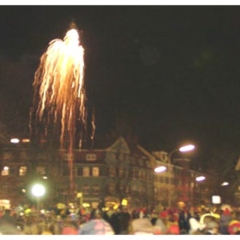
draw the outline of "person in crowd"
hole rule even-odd
[[[237,232],[240,232],[240,211],[235,211],[233,214],[233,215],[232,219],[228,225],[228,229],[227,230],[230,235],[235,235],[240,234]]]
[[[3,235],[16,235],[21,234],[20,228],[19,230],[17,224],[17,219],[12,216],[11,214],[11,210],[10,209],[6,209],[3,215],[0,219],[0,233]]]
[[[119,225],[118,229],[119,231],[115,234],[120,235],[127,235],[129,233],[129,229],[131,217],[130,213],[123,207],[121,207],[119,208],[118,217],[118,225]]]
[[[180,234],[188,234],[188,233],[190,229],[189,219],[191,218],[191,215],[187,208],[183,208],[179,210],[178,224],[179,226]]]
[[[188,234],[191,235],[200,235],[204,234],[204,231],[206,227],[206,224],[202,223],[201,223],[194,217],[192,217],[189,219],[190,229]]]
[[[91,219],[87,222],[85,223],[81,226],[79,231],[79,235],[114,235],[115,233],[113,229],[109,223],[103,219],[103,212],[98,209],[94,209],[91,213]]]
[[[232,215],[231,208],[230,210],[227,206],[224,210],[223,208],[220,215],[219,223],[220,233],[224,235],[228,235],[229,234],[228,230],[228,226],[229,224],[232,220]]]
[[[139,218],[137,219],[133,219],[133,221],[131,223],[130,230],[129,234],[132,235],[160,235],[161,233],[161,229],[160,227],[156,225],[152,225],[151,221],[147,218]]]
[[[215,220],[212,220],[206,223],[206,227],[204,233],[206,235],[220,235],[219,227],[219,223]]]
[[[158,217],[158,218],[155,223],[154,225],[160,228],[161,235],[162,234],[167,234],[168,232],[168,228],[162,218]]]

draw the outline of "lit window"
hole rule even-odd
[[[90,168],[88,167],[83,167],[83,177],[87,177],[90,176]]]
[[[27,167],[25,166],[21,166],[19,170],[19,175],[21,176],[25,176],[27,171]]]
[[[99,175],[99,167],[93,167],[92,170],[92,176],[98,177]]]
[[[96,154],[86,154],[86,160],[89,161],[95,161],[96,159]]]
[[[9,174],[9,167],[8,166],[4,166],[4,167],[1,173],[2,176],[8,176]]]

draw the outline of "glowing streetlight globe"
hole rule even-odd
[[[187,145],[179,148],[180,153],[181,152],[185,152],[193,150],[195,147],[194,145],[190,144],[191,145]]]
[[[204,181],[206,179],[205,176],[200,176],[196,178],[196,181],[199,182]]]
[[[166,171],[167,168],[164,166],[160,166],[154,169],[155,173],[160,173]]]
[[[36,197],[42,197],[45,193],[45,187],[44,186],[40,184],[37,184],[33,186],[31,190],[32,194]]]

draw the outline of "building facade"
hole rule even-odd
[[[34,148],[28,143],[15,144],[10,147],[2,149],[0,157],[1,165],[0,188],[0,200],[4,201],[8,200],[11,205],[32,203],[36,203],[36,199],[31,193],[31,187],[36,183],[42,183],[46,188],[46,194],[41,198],[44,204],[49,206],[58,203],[66,203],[70,201],[94,207],[98,206],[100,203],[107,207],[120,205],[123,200],[128,203],[128,207],[135,208],[150,206],[155,206],[159,204],[166,206],[176,206],[177,202],[184,201],[193,204],[199,203],[199,189],[195,180],[198,173],[191,170],[186,166],[179,164],[173,165],[167,164],[165,160],[160,158],[149,152],[137,144],[127,142],[124,138],[120,137],[112,145],[105,149],[95,149],[83,150],[75,149],[72,153],[65,150],[50,150],[47,148]],[[162,164],[167,165],[168,171],[158,174],[154,173],[154,168]],[[69,165],[71,162],[73,165],[71,178]],[[74,185],[74,193],[70,187],[72,181]],[[201,188],[202,193],[201,197],[203,198],[203,191]],[[205,194],[206,199],[210,197]]]

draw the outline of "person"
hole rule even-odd
[[[208,235],[221,235],[220,231],[219,230],[219,225],[217,221],[216,220],[212,220],[206,223],[205,233],[203,234]]]
[[[21,232],[17,227],[17,219],[12,216],[11,215],[11,211],[10,209],[6,209],[4,214],[0,219],[0,233],[3,235],[17,235],[21,234]]]
[[[152,225],[151,221],[147,218],[140,218],[136,219],[133,219],[130,226],[130,235],[158,235],[162,234],[161,229],[161,227],[157,225]]]
[[[222,209],[222,211],[220,215],[219,223],[219,227],[220,233],[224,235],[228,235],[229,234],[228,229],[228,227],[229,223],[233,220],[232,216],[231,209],[230,209],[227,207],[224,208],[226,209]]]
[[[178,222],[180,233],[181,234],[188,234],[188,233],[190,229],[189,219],[192,217],[190,211],[189,213],[188,209],[184,208],[182,209],[180,209],[179,214]]]
[[[103,219],[103,215],[102,211],[98,209],[94,209],[91,213],[91,219],[87,222],[83,224],[80,228],[79,233],[79,235],[114,235],[115,233],[113,229],[109,223],[105,220]]]
[[[234,214],[233,218],[232,219],[228,225],[228,229],[227,230],[230,235],[235,235],[240,234],[237,232],[240,232],[240,212],[238,211],[237,210]]]

